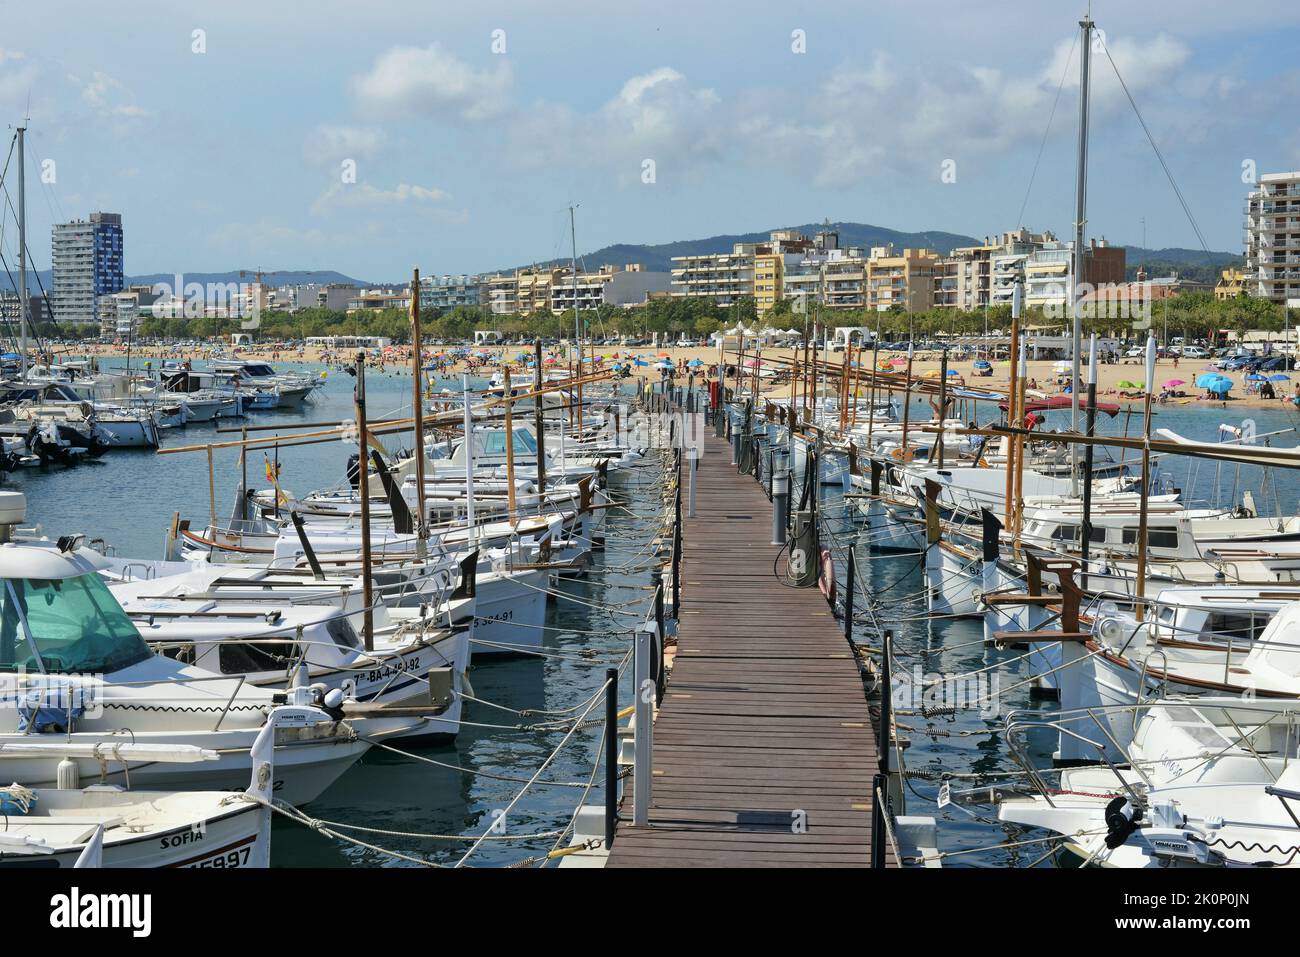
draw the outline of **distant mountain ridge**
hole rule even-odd
[[[721,234],[700,239],[682,240],[659,244],[616,244],[579,255],[580,264],[590,268],[605,264],[623,265],[640,262],[648,271],[670,271],[673,256],[700,255],[730,252],[735,244],[766,242],[771,232],[780,229],[792,229],[811,237],[817,232],[827,230],[839,232],[839,247],[858,246],[868,250],[873,246],[893,245],[897,248],[932,248],[946,255],[954,248],[979,244],[983,241],[969,236],[942,231],[907,232],[869,224],[846,222],[824,222],[792,226],[779,226],[758,232],[739,234]],[[524,266],[541,266],[564,265],[571,261],[566,256],[499,270],[505,273]]]
[[[931,248],[946,256],[955,248],[983,244],[980,238],[938,230],[909,232],[869,224],[848,222],[830,223],[825,222],[739,234],[720,234],[704,238],[656,244],[618,243],[579,255],[580,266],[591,270],[604,264],[621,265],[640,262],[648,271],[669,272],[673,257],[730,252],[735,244],[765,242],[775,229],[793,229],[808,236],[827,229],[839,232],[840,248],[894,245],[895,249]],[[1125,252],[1130,279],[1139,265],[1145,265],[1153,278],[1175,272],[1187,279],[1214,280],[1221,269],[1241,264],[1243,257],[1238,253],[1175,247],[1151,250],[1129,245]],[[263,281],[272,286],[341,283],[373,288],[403,286],[408,282],[361,280],[334,270],[278,270],[262,272]],[[182,272],[184,282],[224,284],[253,281],[255,269],[218,272]],[[127,276],[127,285],[174,284],[176,276],[171,272]],[[29,272],[29,288],[34,292],[52,289],[51,270]],[[508,273],[520,268],[569,264],[567,256],[549,260],[502,268],[494,271]],[[9,276],[0,271],[0,288],[14,288]]]

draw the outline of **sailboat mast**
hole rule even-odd
[[[578,277],[576,263],[576,246],[575,207],[569,206],[571,225],[571,260],[573,299],[575,318],[575,347],[577,351],[577,384],[576,388],[577,416],[577,428],[580,433],[583,428],[583,391],[581,380],[583,373],[583,352],[581,331],[578,310]]]
[[[420,314],[420,271],[416,267],[413,271],[411,304],[413,399],[414,435],[417,517],[416,529],[417,535],[417,549],[423,558],[427,543],[427,515],[425,505],[425,459],[422,380],[422,340]]]
[[[25,135],[26,129],[25,125],[20,125],[17,130],[18,174],[18,231],[19,249],[18,268],[20,332],[20,341],[19,346],[21,377],[25,380],[28,370],[28,320],[29,298],[27,283],[26,201],[25,196]]]
[[[1079,425],[1081,377],[1080,373],[1082,338],[1081,317],[1081,294],[1085,273],[1085,258],[1084,241],[1086,221],[1087,160],[1088,146],[1091,35],[1094,24],[1088,14],[1079,23],[1081,30],[1080,103],[1078,139],[1075,224],[1072,278],[1070,296],[1073,323],[1072,340],[1071,413],[1071,432],[1079,433]],[[1071,445],[1071,495],[1077,497],[1079,481],[1079,457],[1077,445]]]

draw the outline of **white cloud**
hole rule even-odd
[[[265,250],[279,252],[287,245],[322,245],[332,237],[320,229],[303,229],[264,219],[254,223],[230,223],[213,229],[210,234],[213,242],[220,246],[236,247],[245,253],[252,255]]]
[[[348,184],[336,182],[312,204],[312,212],[321,213],[333,208],[344,207],[369,207],[398,206],[422,203],[441,203],[450,198],[449,194],[438,188],[401,183],[391,190],[384,190],[365,183]]]
[[[640,175],[642,160],[654,159],[660,176],[722,156],[726,143],[721,99],[713,89],[692,86],[683,74],[667,66],[627,79],[615,96],[591,113],[580,113],[566,106],[543,102],[522,113],[509,125],[518,147],[510,152],[517,163],[533,166],[556,165],[596,166],[615,169],[620,179],[628,182]]]
[[[33,62],[27,60],[22,52],[0,49],[0,104],[23,106],[33,91],[39,71]]]
[[[332,125],[320,125],[307,139],[304,146],[308,158],[315,162],[334,163],[346,159],[371,158],[386,144],[387,137],[383,130],[375,127],[363,127]]]
[[[476,70],[435,43],[423,48],[395,47],[381,55],[369,72],[353,79],[354,92],[365,107],[390,114],[413,110],[432,115],[446,115],[470,122],[488,119],[506,110],[513,80],[510,66],[500,58],[492,69]]]
[[[69,75],[69,80],[80,88],[82,101],[100,113],[125,118],[138,118],[148,115],[148,111],[134,103],[134,97],[126,86],[116,79],[101,71],[94,71],[89,80],[83,81],[74,75]]]
[[[911,60],[899,64],[886,54],[876,53],[868,67],[842,66],[814,92],[751,94],[753,109],[742,111],[734,130],[749,158],[808,173],[820,186],[847,187],[884,173],[925,177],[937,176],[942,160],[969,161],[1033,146],[1042,136],[1064,75],[1065,83],[1051,128],[1057,133],[1071,128],[1078,85],[1078,51],[1068,39],[1057,45],[1042,69],[1010,73],[997,67]],[[1112,38],[1108,47],[1131,92],[1142,103],[1141,93],[1163,94],[1187,63],[1189,53],[1183,45],[1161,34],[1151,39]],[[1093,112],[1095,121],[1129,108],[1109,62],[1100,52],[1093,57]]]

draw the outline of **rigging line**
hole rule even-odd
[[[1078,37],[1076,33],[1073,40],[1050,113],[1047,122],[1034,165],[1016,223],[1017,228],[1023,224],[1023,219],[1041,160],[1063,89],[1078,42]]]
[[[1210,256],[1207,244],[1192,212],[1146,122],[1119,70],[1107,46],[1103,43],[1102,47],[1124,93],[1178,200],[1206,255]]]

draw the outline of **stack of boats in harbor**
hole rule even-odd
[[[1006,714],[1004,736],[1020,770],[945,777],[936,804],[996,806],[998,846],[1031,847],[1037,862],[1071,855],[1093,865],[1132,867],[1277,867],[1300,863],[1300,547],[1300,519],[1274,495],[1272,516],[1237,482],[1244,468],[1265,476],[1258,489],[1277,488],[1272,472],[1300,468],[1300,446],[1222,422],[1212,441],[1196,441],[1154,425],[1156,342],[1147,339],[1145,380],[1136,430],[1127,411],[1122,435],[1098,434],[1097,417],[1122,411],[1096,401],[1097,342],[1083,337],[1089,72],[1095,24],[1084,16],[1081,27],[1079,153],[1069,294],[1072,323],[1068,395],[1048,396],[1029,389],[1021,314],[1023,276],[1013,279],[1008,388],[971,389],[956,381],[945,354],[937,375],[913,376],[913,351],[880,365],[878,352],[850,345],[834,362],[816,325],[795,360],[768,357],[766,366],[787,372],[789,388],[766,389],[756,374],[762,356],[738,354],[730,410],[738,461],[760,474],[804,476],[792,540],[805,580],[834,595],[835,561],[819,544],[817,515],[822,482],[843,486],[847,513],[856,515],[844,590],[869,609],[858,651],[884,679],[882,749],[893,753],[892,812],[903,813],[907,802],[906,723],[891,719],[890,692],[907,684],[914,697],[934,690],[923,676],[903,682],[892,652],[899,579],[888,596],[855,595],[856,549],[913,553],[917,594],[930,620],[981,619],[988,663],[969,674],[939,676],[930,683],[952,687],[1015,667],[1031,671],[1025,682],[1041,703]],[[1197,501],[1194,476],[1208,464],[1215,492],[1209,505]],[[1068,410],[1070,427],[1048,430],[1046,422]],[[954,706],[985,708],[998,691]],[[929,411],[917,417],[912,397],[927,399]],[[1045,738],[1054,742],[1049,758],[1035,757]],[[944,650],[932,633],[925,655]],[[1026,827],[1006,838],[1006,822]],[[943,853],[911,857],[937,863]]]
[[[27,503],[20,492],[0,492],[0,669],[11,679],[0,693],[8,718],[0,719],[0,775],[16,784],[0,791],[11,825],[0,847],[0,866],[42,858],[59,864],[249,866],[268,863],[270,813],[315,800],[370,747],[454,739],[460,729],[471,661],[539,652],[555,576],[581,576],[602,540],[612,488],[643,461],[643,450],[625,447],[616,426],[615,396],[599,375],[520,390],[421,394],[422,375],[414,377],[414,417],[376,422],[366,416],[364,362],[356,365],[356,419],[320,429],[310,422],[224,443],[242,462],[262,448],[286,449],[326,431],[339,447],[339,485],[293,494],[268,470],[269,489],[254,489],[245,470],[230,518],[193,531],[183,515],[173,517],[162,558],[127,557],[73,534],[51,542],[27,529]],[[399,433],[416,439],[407,453],[385,448]],[[177,446],[169,454],[209,448]]]
[[[1029,664],[1033,696],[1044,704],[1006,717],[1006,739],[1023,772],[957,791],[945,783],[939,803],[995,804],[1000,820],[1048,830],[1047,849],[1106,866],[1292,866],[1300,854],[1297,703],[1300,690],[1300,517],[1280,507],[1268,516],[1236,480],[1229,500],[1194,505],[1196,468],[1207,468],[1217,493],[1246,466],[1263,471],[1259,488],[1275,487],[1272,471],[1300,468],[1300,447],[1224,424],[1214,442],[1195,441],[1154,424],[1155,340],[1147,348],[1147,396],[1133,434],[1099,435],[1096,417],[1120,411],[1096,402],[1094,338],[1087,390],[1075,404],[1029,392],[1023,370],[1017,285],[1013,315],[1013,363],[1010,389],[980,392],[899,371],[844,359],[768,360],[788,374],[788,385],[765,391],[738,361],[730,414],[741,460],[769,478],[791,468],[805,489],[794,529],[814,525],[822,488],[837,485],[863,555],[894,553],[915,555],[918,592],[931,619],[980,619],[992,662]],[[860,645],[889,657],[891,640],[878,623]],[[1050,761],[1035,760],[1027,739],[1057,738]],[[1047,416],[1069,411],[1083,428],[1047,430]],[[836,574],[829,550],[821,549],[822,585]],[[928,400],[930,415],[916,415],[916,395]],[[1117,453],[1099,470],[1099,448]],[[855,599],[873,607],[878,600],[868,593]]]
[[[218,359],[206,370],[195,370],[190,362],[165,361],[160,368],[98,368],[95,360],[73,360],[43,364],[10,363],[0,384],[0,437],[3,441],[2,471],[51,464],[70,465],[117,448],[159,448],[167,431],[193,423],[207,423],[220,418],[237,418],[259,411],[302,408],[322,380],[302,373],[279,373],[263,361]]]

